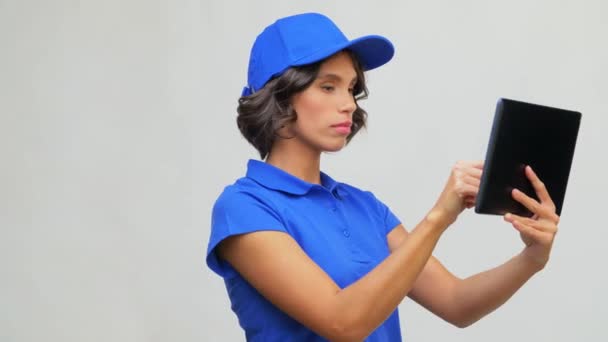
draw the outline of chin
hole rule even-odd
[[[343,149],[346,145],[346,140],[344,139],[345,140],[338,142],[340,143],[326,144],[322,146],[322,150],[326,152],[337,152]]]

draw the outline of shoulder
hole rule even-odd
[[[221,261],[215,252],[216,247],[223,241],[232,236],[261,231],[275,231],[286,232],[285,223],[267,190],[258,185],[250,179],[242,178],[233,184],[226,187],[217,199],[212,209],[210,238],[207,249],[207,265],[217,273],[225,277],[231,277],[236,274],[232,268]]]
[[[213,212],[228,210],[233,210],[242,211],[243,206],[252,205],[262,205],[272,207],[273,205],[273,192],[261,186],[250,178],[244,177],[239,179],[234,183],[225,187],[216,200],[213,207]]]
[[[272,228],[274,230],[285,230],[282,216],[278,200],[274,198],[272,192],[258,185],[253,181],[246,178],[238,179],[234,184],[227,186],[219,196],[213,206],[211,221],[212,239],[222,239],[230,235],[243,233]]]

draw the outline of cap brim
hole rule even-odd
[[[394,54],[394,46],[389,40],[381,36],[375,35],[369,35],[339,44],[315,53],[299,60],[293,66],[304,65],[314,63],[324,59],[336,53],[345,49],[351,50],[358,58],[361,63],[364,70],[371,70],[385,64],[393,58]]]

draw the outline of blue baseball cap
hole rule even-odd
[[[260,89],[272,78],[281,74],[290,67],[314,63],[324,59],[344,49],[348,49],[356,55],[361,63],[364,70],[370,70],[378,67],[388,62],[394,56],[394,48],[392,43],[384,37],[376,35],[371,35],[349,40],[329,18],[319,13],[305,13],[279,19],[274,23],[265,28],[263,32],[257,36],[251,51],[248,70],[248,85],[243,89],[242,96],[248,96]]]

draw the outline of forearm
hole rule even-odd
[[[444,217],[436,212],[430,212],[416,227],[410,234],[407,240],[380,264],[365,276],[355,283],[339,292],[337,296],[338,310],[344,319],[343,324],[344,329],[349,329],[356,337],[364,337],[386,319],[396,308],[410,290],[429,258],[439,238],[450,222],[446,221]]]
[[[470,325],[494,310],[503,304],[537,272],[540,270],[538,265],[528,260],[520,253],[502,265],[484,272],[469,277],[459,282],[454,291],[454,307],[457,314],[457,325],[462,327]]]

